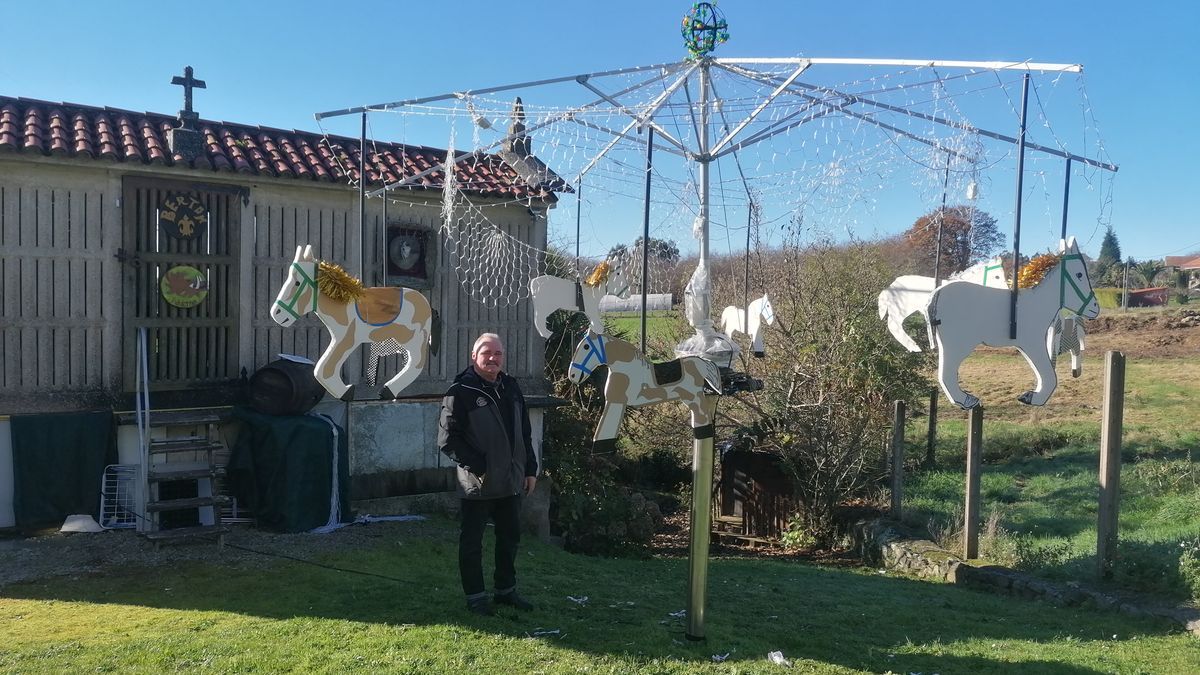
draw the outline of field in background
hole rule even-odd
[[[1076,579],[1094,583],[1100,422],[1103,393],[1103,355],[1107,349],[1119,349],[1127,355],[1119,557],[1113,583],[1116,587],[1156,593],[1178,599],[1200,598],[1200,578],[1181,558],[1189,549],[1200,553],[1200,329],[1179,326],[1170,313],[1152,309],[1108,313],[1090,330],[1081,378],[1071,379],[1067,363],[1059,362],[1059,386],[1049,405],[1038,408],[1016,403],[1016,396],[1033,386],[1033,373],[1015,351],[982,349],[965,362],[960,375],[964,388],[984,398],[984,467],[981,483],[985,529],[980,549],[985,558],[1062,580]],[[938,470],[912,473],[905,492],[906,521],[926,528],[946,545],[960,549],[965,451],[965,414],[942,397],[939,402]],[[908,433],[910,463],[925,455],[926,418],[910,421]]]

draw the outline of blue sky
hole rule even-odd
[[[437,3],[208,2],[204,3],[19,3],[5,8],[5,37],[0,47],[0,94],[168,113],[181,106],[181,92],[168,81],[190,63],[209,88],[196,93],[196,109],[207,119],[318,131],[313,112],[473,88],[637,65],[678,61],[684,56],[677,27],[690,2],[485,2],[459,0]],[[1191,160],[1200,155],[1200,135],[1194,128],[1200,93],[1194,79],[1200,65],[1196,44],[1200,11],[1194,3],[1056,2],[970,3],[815,3],[726,0],[718,4],[730,22],[731,40],[716,55],[1026,60],[1084,64],[1087,96],[1108,156],[1121,167],[1103,205],[1087,195],[1073,196],[1071,228],[1091,254],[1099,249],[1098,223],[1112,222],[1125,254],[1139,259],[1200,250],[1200,220],[1192,203],[1197,175]],[[586,253],[637,235],[639,208],[613,202],[611,215],[600,202],[585,209]],[[881,199],[854,233],[861,236],[898,233],[933,203],[928,188],[916,198],[923,204]],[[436,125],[387,119],[371,124],[382,139],[444,147],[449,135]],[[1035,234],[1023,250],[1048,245],[1061,179],[1049,176],[1039,205],[1029,206]],[[1009,179],[993,175],[987,189],[1002,232],[1011,230],[1012,190]],[[567,197],[551,222],[560,238],[574,227],[574,201]],[[323,122],[327,132],[357,135],[357,117]],[[1058,96],[1077,96],[1076,85],[1067,83]],[[677,222],[663,232],[686,238]],[[472,130],[456,129],[461,147]],[[1015,133],[1006,119],[996,131]]]

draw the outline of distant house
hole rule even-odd
[[[355,386],[355,402],[327,401],[348,430],[353,499],[378,499],[447,488],[453,470],[434,445],[440,396],[466,364],[472,342],[481,331],[499,332],[507,344],[509,371],[530,395],[545,394],[542,342],[533,328],[529,299],[501,308],[480,305],[459,280],[462,265],[441,241],[442,171],[433,171],[412,185],[368,201],[361,232],[357,181],[362,150],[359,139],[203,119],[191,110],[190,91],[180,116],[0,96],[0,527],[12,525],[12,482],[9,416],[104,410],[131,411],[138,379],[138,334],[149,331],[147,377],[151,409],[207,409],[223,416],[242,399],[245,379],[284,352],[316,360],[330,342],[323,326],[310,314],[289,329],[278,326],[268,313],[298,245],[312,244],[316,257],[340,264],[370,285],[402,285],[422,291],[441,318],[441,349],[399,402],[379,402],[379,387]],[[498,154],[478,154],[455,166],[461,193],[485,209],[497,230],[535,249],[545,250],[548,213],[565,185],[531,154],[527,136]],[[423,173],[446,160],[446,150],[366,139],[366,184],[372,189]],[[365,383],[368,358],[363,347],[344,366],[347,382]],[[118,428],[120,461],[138,461],[137,437]],[[195,294],[199,283],[207,291],[195,305],[174,301],[172,293]],[[398,369],[399,356],[384,357],[379,385]],[[165,283],[180,266],[188,269],[177,287]],[[119,426],[131,417],[113,414]]]
[[[1189,288],[1196,288],[1200,287],[1200,256],[1188,255],[1184,256],[1166,256],[1163,261],[1165,267],[1169,270],[1177,270],[1190,272],[1189,279]]]

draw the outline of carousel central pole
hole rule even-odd
[[[693,479],[690,521],[689,575],[686,637],[691,640],[705,640],[705,609],[709,547],[711,528],[711,505],[714,462],[714,423],[715,396],[705,396],[705,406],[710,415],[707,423],[697,426],[702,421],[693,419]],[[699,223],[700,227],[699,266],[707,271],[709,254],[709,214],[710,180],[709,171],[711,158],[709,152],[710,60],[705,56],[700,65],[700,91],[699,95],[700,121],[698,144],[699,148]],[[711,299],[707,292],[699,296],[700,318],[696,327],[699,332],[711,331]]]

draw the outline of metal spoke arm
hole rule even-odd
[[[731,142],[733,138],[750,124],[778,97],[787,90],[794,81],[808,68],[810,64],[804,63],[797,68],[769,95],[741,122],[712,148],[711,154],[719,153],[724,146]]]
[[[519,83],[472,90],[455,92],[391,102],[316,113],[314,118],[318,120],[327,118],[373,111],[384,111],[400,107],[435,102],[468,95],[479,95],[573,81],[581,77],[586,78],[610,76],[657,70],[672,71],[691,63],[685,61],[626,68],[587,74],[581,74]]]
[[[634,118],[634,125],[641,123],[652,128],[661,136],[680,150],[686,152],[687,148],[683,144],[668,133],[657,123],[652,119],[648,119],[642,122],[639,116],[635,114],[635,111],[627,107],[615,98],[593,85],[584,78],[578,80],[579,84],[600,96],[606,101],[613,105],[619,112]]]
[[[850,102],[878,108],[959,129],[1016,145],[1018,138],[975,127],[969,124],[907,109],[835,89],[799,82],[794,82],[786,88],[790,93],[812,99],[808,91],[815,91],[843,98]],[[1120,168],[1113,164],[1091,159],[1061,150],[1026,141],[1024,147],[1052,155],[1081,162],[1094,167],[1116,172]],[[757,81],[776,83],[784,79],[777,76],[759,73],[732,65],[718,62],[718,66],[732,72]],[[1027,64],[1031,66],[1053,64]],[[812,59],[813,63],[817,63],[818,59]],[[805,90],[805,92],[797,91],[797,88]],[[871,122],[869,118],[861,118]]]
[[[603,99],[599,99],[567,111],[549,120],[529,127],[525,131],[507,135],[500,139],[484,147],[457,156],[423,171],[367,193],[367,197],[374,197],[384,193],[389,190],[412,184],[427,176],[455,165],[471,157],[478,156],[490,149],[500,146],[517,137],[530,134],[534,131],[565,120],[572,119],[577,115],[607,102]],[[668,76],[670,72],[665,72],[656,76],[627,87],[613,96],[619,96],[643,88]]]
[[[912,59],[837,58],[719,58],[713,59],[716,64],[760,64],[765,65],[776,64],[781,65],[807,63],[818,65],[857,65],[958,68],[974,68],[990,70],[1014,70],[1048,72],[1082,72],[1082,65],[1049,63],[1001,61],[924,60]]]
[[[864,121],[882,129],[893,132],[951,154],[972,161],[973,157],[959,151],[878,120],[868,115],[852,111],[848,107],[851,101],[842,96],[846,102],[836,106],[828,101],[804,92],[792,91],[788,92],[802,97],[808,101],[809,105],[780,119],[775,125],[782,124],[817,105],[825,106],[827,114],[831,112],[839,112]],[[731,73],[754,80],[774,83],[778,79],[764,74],[734,66],[722,65],[721,67]],[[774,126],[763,130],[746,141],[747,145],[775,135],[765,133],[773,130]],[[785,131],[797,125],[793,124],[778,131]],[[800,123],[811,121],[813,117]]]

